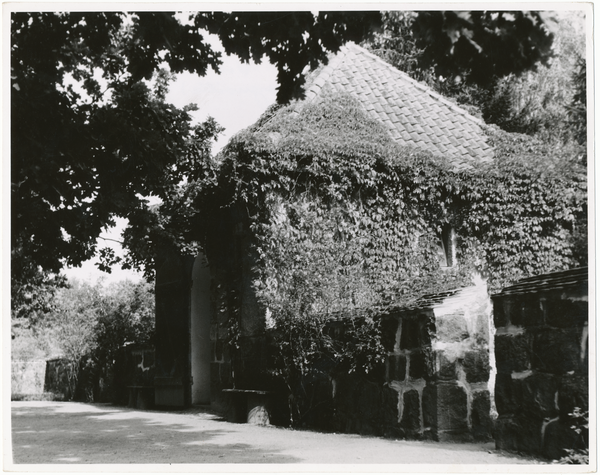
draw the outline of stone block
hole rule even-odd
[[[519,407],[519,404],[515,397],[513,389],[513,381],[511,375],[506,373],[498,373],[496,376],[495,387],[494,385],[495,393],[495,402],[498,413],[502,416],[515,413]]]
[[[544,372],[558,374],[564,374],[571,371],[578,372],[585,370],[583,361],[581,359],[581,328],[566,328],[562,329],[544,329],[534,335],[532,349],[532,368]]]
[[[489,343],[490,334],[489,331],[490,319],[488,314],[483,313],[476,316],[476,320],[474,338],[479,344],[486,345]]]
[[[543,419],[539,419],[521,416],[517,419],[519,427],[517,442],[518,446],[518,450],[531,454],[540,454],[542,450],[542,440],[541,436],[542,432],[542,427],[544,423]]]
[[[435,318],[433,312],[425,314],[425,312],[419,316],[419,333],[420,343],[422,347],[431,347],[432,339],[436,337],[436,333]]]
[[[469,337],[467,322],[463,315],[459,314],[452,315],[448,315],[438,318],[436,322],[436,336],[439,341],[444,342],[459,342]]]
[[[437,386],[433,384],[427,384],[424,388],[422,394],[423,424],[425,429],[430,429],[432,433],[437,434]]]
[[[398,401],[399,395],[397,391],[388,386],[384,386],[381,391],[381,411],[380,411],[384,437],[394,437],[400,434],[398,407]]]
[[[495,445],[497,450],[516,451],[519,449],[518,444],[518,435],[520,428],[516,421],[514,416],[510,415],[500,415],[495,422],[494,429],[494,433]]]
[[[270,425],[270,413],[267,406],[263,405],[249,399],[247,413],[247,422],[248,424],[264,426]]]
[[[438,432],[446,432],[459,433],[468,431],[467,416],[468,412],[467,401],[467,395],[464,389],[456,384],[448,383],[438,383],[437,388],[437,424]]]
[[[574,327],[581,326],[587,322],[588,318],[588,301],[558,300],[553,300],[547,303],[546,322],[549,326],[561,328],[564,327]]]
[[[433,353],[431,349],[419,349],[421,350],[411,351],[409,358],[409,377],[412,379],[424,379],[427,381],[433,379],[435,373]]]
[[[394,355],[389,355],[387,359],[388,363],[388,370],[387,381],[404,381],[406,377],[406,356],[402,354],[401,355],[393,354]]]
[[[493,316],[494,326],[497,328],[506,327],[510,322],[508,316],[509,309],[510,303],[509,299],[505,298],[495,298],[493,302]]]
[[[420,333],[420,327],[418,319],[414,318],[403,318],[401,323],[402,327],[401,331],[400,348],[402,350],[407,350],[419,348],[421,346]]]
[[[395,350],[396,344],[396,340],[398,328],[400,322],[399,317],[393,316],[384,316],[381,321],[381,342],[386,351],[391,352]]]
[[[572,413],[576,406],[587,412],[589,405],[589,396],[588,379],[587,375],[582,375],[575,374],[571,375],[563,375],[560,380],[558,388],[558,396],[559,414],[562,421],[569,421],[569,413]]]
[[[519,406],[518,412],[532,418],[541,420],[545,418],[554,418],[559,413],[556,404],[558,385],[555,375],[540,373],[534,373],[522,379],[513,379],[513,392],[514,398]]]
[[[526,332],[521,334],[499,334],[495,335],[495,351],[496,365],[498,373],[508,373],[525,371],[531,369],[531,336]]]
[[[400,425],[408,435],[414,436],[418,434],[421,428],[420,411],[420,399],[418,391],[413,389],[408,391],[403,394],[403,411]]]
[[[522,316],[523,312],[522,301],[523,300],[519,299],[517,300],[513,300],[507,308],[508,312],[508,319],[511,324],[517,326],[521,326],[523,320]]]
[[[550,459],[558,459],[565,455],[565,449],[569,449],[584,448],[586,445],[580,435],[573,430],[570,423],[559,421],[553,421],[546,425],[543,436],[543,442],[542,455]]]
[[[437,371],[436,376],[438,380],[443,381],[455,381],[457,378],[457,362],[455,359],[451,360],[447,358],[443,351],[437,351]]]
[[[467,352],[462,360],[463,369],[466,375],[466,378],[469,383],[486,382],[489,380],[490,370],[488,349],[479,349]]]
[[[473,394],[473,397],[471,407],[471,425],[473,437],[477,440],[491,440],[493,423],[490,412],[491,408],[490,403],[490,396],[488,391],[480,391]]]
[[[513,303],[511,306],[510,320],[513,325],[528,327],[539,326],[544,324],[544,316],[542,307],[538,295],[523,295],[518,301]]]
[[[495,421],[494,436],[496,443],[496,449],[500,450],[525,452],[531,454],[540,454],[542,447],[541,432],[543,421],[523,417],[509,416],[501,416]]]

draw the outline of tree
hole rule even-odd
[[[144,282],[121,281],[105,287],[99,282],[93,285],[84,282],[72,281],[55,293],[52,309],[43,314],[38,314],[35,323],[28,327],[18,324],[26,319],[13,319],[12,357],[22,359],[45,359],[51,356],[60,356],[68,362],[67,368],[69,381],[68,396],[94,398],[97,392],[93,387],[100,378],[108,388],[112,383],[112,372],[119,348],[129,343],[145,345],[151,343],[154,333],[154,294],[152,285]],[[80,381],[82,375],[89,376]]]
[[[359,42],[370,37],[372,33],[381,27],[381,13],[374,11],[362,12],[358,11],[344,12],[340,11],[312,13],[304,10],[304,12],[244,12],[199,14],[195,16],[195,24],[218,36],[227,54],[236,54],[244,63],[254,59],[258,64],[265,55],[271,63],[277,65],[279,86],[277,97],[278,103],[286,103],[291,99],[303,96],[302,86],[304,82],[303,71],[307,65],[314,69],[321,62],[327,63],[327,52],[337,52],[346,41]]]
[[[419,13],[413,26],[413,30],[417,39],[416,46],[424,49],[421,60],[424,66],[433,66],[437,74],[456,82],[466,82],[488,87],[497,79],[512,73],[518,74],[535,68],[538,63],[546,64],[552,54],[552,44],[553,36],[546,26],[542,13],[530,11],[472,11],[468,12],[444,11],[427,11]]]
[[[573,141],[585,144],[585,140],[579,141],[577,132],[583,121],[572,122],[572,101],[577,92],[577,81],[576,76],[585,53],[585,28],[583,12],[555,12],[548,23],[554,35],[553,48],[553,56],[546,65],[540,65],[536,70],[520,75],[511,74],[496,81],[492,89],[482,96],[481,107],[484,120],[489,123],[495,123],[506,131],[525,133],[536,136],[540,139],[558,144]]]
[[[76,265],[92,256],[96,239],[103,227],[113,224],[113,216],[126,216],[131,210],[144,206],[143,196],[153,195],[163,197],[181,180],[182,174],[193,170],[201,144],[210,137],[201,127],[192,127],[188,109],[179,110],[162,102],[163,82],[158,81],[153,91],[142,79],[149,79],[163,57],[174,71],[189,69],[204,74],[208,65],[218,66],[218,56],[205,48],[190,27],[184,27],[167,15],[142,14],[134,17],[132,25],[125,26],[122,14],[92,14],[14,13],[12,19],[12,130],[12,233],[13,267],[19,269],[18,262],[26,259],[48,271],[58,272],[64,263]],[[155,28],[162,32],[153,42]]]
[[[221,129],[212,121],[193,127],[189,108],[179,109],[163,102],[169,73],[159,73],[164,66],[172,73],[189,71],[203,76],[209,67],[218,72],[220,57],[204,38],[205,30],[218,34],[228,53],[236,54],[243,60],[260,61],[264,54],[278,66],[280,87],[278,98],[284,102],[297,92],[302,80],[299,74],[307,64],[314,65],[349,39],[360,40],[378,20],[378,12],[292,13],[196,13],[192,23],[181,24],[173,13],[38,13],[18,12],[11,15],[11,191],[13,280],[21,281],[27,277],[18,272],[30,265],[55,274],[65,265],[77,265],[94,255],[96,240],[103,228],[112,225],[114,217],[128,217],[149,211],[144,197],[155,195],[167,203],[183,181],[191,182],[210,149],[209,144]]]
[[[423,68],[422,59],[424,48],[417,46],[413,26],[418,15],[418,12],[402,11],[390,11],[382,13],[382,27],[380,32],[375,33],[370,40],[364,41],[362,45],[396,68],[406,73],[416,80],[427,83],[431,87],[436,88],[437,84],[433,67]]]
[[[584,17],[581,11],[558,11],[541,13],[521,12],[526,16],[539,17],[544,23],[538,26],[552,36],[551,57],[540,51],[538,55],[541,59],[526,69],[504,69],[505,75],[490,77],[485,81],[474,81],[472,74],[472,68],[485,67],[485,61],[496,61],[497,50],[482,51],[480,57],[472,57],[472,65],[467,68],[461,66],[460,52],[453,50],[452,54],[456,61],[443,68],[439,67],[447,60],[446,56],[437,59],[434,54],[443,54],[441,46],[437,52],[431,50],[435,45],[429,43],[424,34],[441,35],[445,33],[432,28],[433,18],[464,18],[472,23],[482,15],[473,17],[470,12],[455,14],[436,12],[384,12],[382,32],[375,34],[372,40],[365,43],[374,53],[415,79],[426,83],[443,95],[456,101],[475,115],[481,116],[486,122],[495,124],[507,131],[534,135],[543,140],[550,140],[559,145],[565,142],[576,140],[583,144],[578,135],[585,118],[585,112],[572,101],[580,83],[574,76],[580,69],[578,58],[582,58],[585,51]],[[521,49],[527,52],[533,42],[521,40],[522,34],[514,38],[522,43]],[[458,42],[458,35],[466,35],[467,40],[475,38],[467,29],[461,29],[453,38]],[[456,25],[450,21],[450,26],[443,22],[449,33]],[[481,48],[488,44],[487,39],[480,41]],[[497,19],[504,13],[496,12]],[[488,13],[486,17],[492,18],[494,14]],[[494,68],[487,68],[487,72],[492,72]],[[426,30],[424,24],[433,31]],[[497,28],[496,33],[503,31]]]
[[[94,336],[94,329],[100,317],[106,312],[107,308],[100,283],[93,286],[84,282],[74,281],[68,287],[60,290],[56,296],[56,307],[51,313],[46,315],[44,321],[40,324],[39,328],[51,333],[57,350],[65,358],[74,364],[76,364],[95,347]]]
[[[265,57],[278,68],[278,102],[302,96],[303,70],[327,61],[327,52],[336,52],[344,42],[366,40],[383,25],[381,12],[201,12],[191,15],[187,23],[180,23],[174,13],[13,13],[11,19],[11,56],[12,250],[13,280],[24,281],[20,270],[31,267],[42,272],[58,273],[63,265],[77,265],[96,254],[96,240],[103,228],[112,225],[116,216],[146,224],[130,231],[126,244],[137,247],[126,265],[141,266],[150,261],[158,242],[148,242],[146,223],[152,225],[157,240],[165,239],[179,246],[190,245],[190,232],[182,232],[174,208],[181,210],[190,200],[190,188],[182,188],[181,183],[194,184],[205,180],[211,141],[221,130],[213,120],[194,127],[188,108],[179,109],[163,102],[170,74],[185,71],[203,75],[210,68],[218,71],[220,58],[205,38],[207,32],[218,36],[227,54],[234,54],[244,61],[259,62]],[[492,76],[524,70],[547,58],[551,37],[537,12],[420,12],[411,28],[415,31],[415,48],[423,50],[422,59],[430,64],[421,70],[463,77],[470,82],[486,83],[484,71],[492,71]],[[164,204],[160,216],[151,210],[144,198],[149,196],[159,197]],[[147,250],[141,249],[139,239],[146,240]],[[105,263],[117,262],[109,253]]]

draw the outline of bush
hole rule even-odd
[[[561,464],[589,464],[589,415],[588,411],[582,411],[579,407],[575,407],[573,413],[568,414],[572,420],[572,424],[571,429],[577,433],[579,437],[576,442],[577,447],[569,449],[565,449],[565,455],[555,462]]]

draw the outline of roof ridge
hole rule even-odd
[[[358,52],[366,55],[384,66],[392,72],[413,85],[422,91],[428,93],[430,96],[448,107],[464,116],[468,119],[483,127],[486,126],[485,122],[471,114],[467,111],[456,104],[450,101],[440,94],[436,92],[430,87],[412,78],[406,73],[396,68],[371,52],[353,42],[347,42],[342,48],[348,49],[353,48]]]

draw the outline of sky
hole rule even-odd
[[[253,124],[268,107],[276,101],[276,68],[267,62],[260,64],[241,64],[236,57],[224,55],[220,76],[210,70],[204,78],[188,73],[178,75],[165,100],[180,108],[194,102],[200,109],[192,114],[199,123],[211,115],[225,130],[214,147],[214,153],[221,149],[235,133]],[[96,258],[83,263],[81,267],[64,269],[64,274],[70,279],[76,279],[94,283],[100,279],[106,284],[121,280],[140,280],[143,275],[134,271],[115,268],[110,275],[99,270],[95,267]],[[115,227],[102,233],[97,248],[112,247],[118,255],[123,256],[121,246],[112,240],[120,240],[120,234],[127,222],[123,219],[118,219]]]

